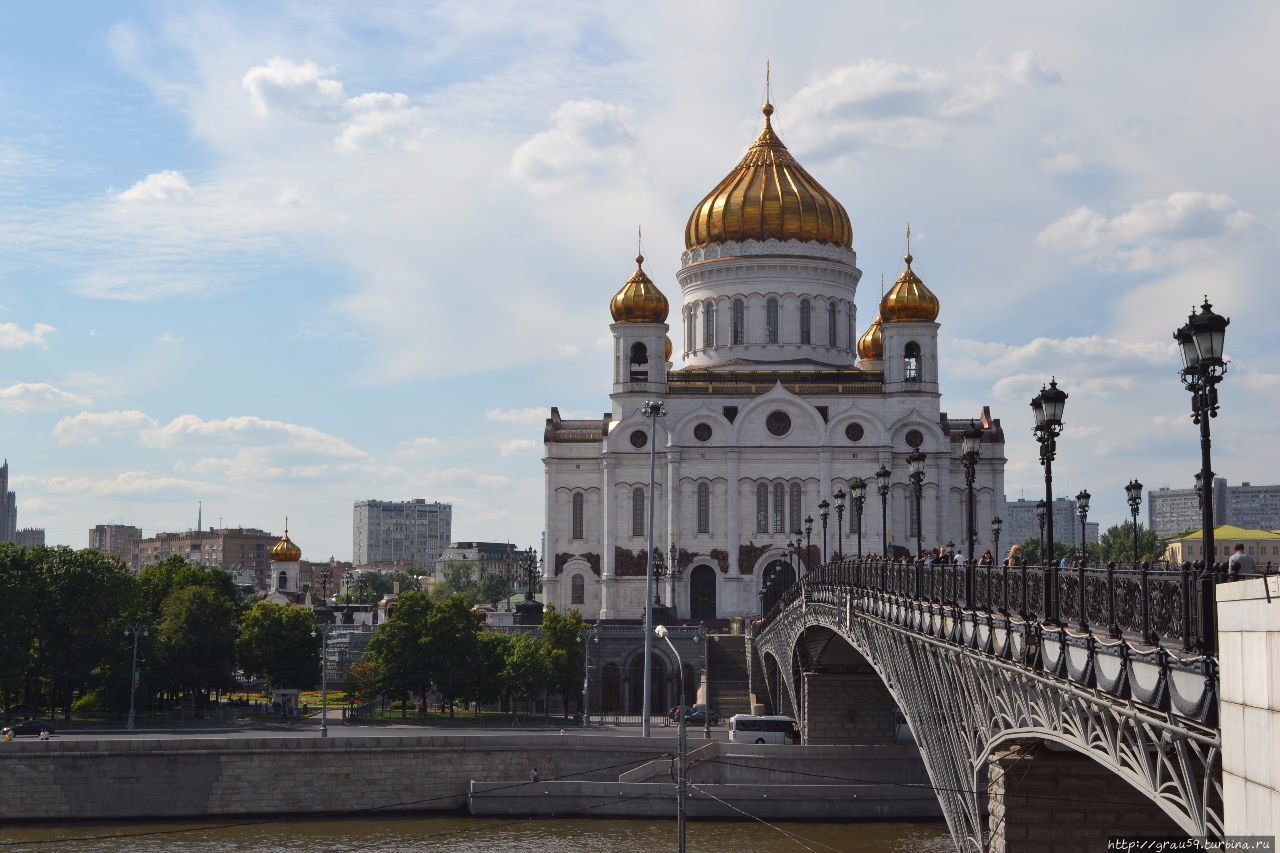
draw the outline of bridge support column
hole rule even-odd
[[[1107,849],[1107,839],[1114,835],[1185,837],[1175,822],[1127,782],[1092,759],[1072,751],[1054,752],[1046,743],[1021,743],[994,755],[988,762],[987,798],[989,851],[993,853],[1045,853],[1088,853]]]
[[[897,704],[874,672],[858,673],[811,673],[805,673],[803,726],[804,742],[808,744],[853,744],[894,743],[898,716]]]

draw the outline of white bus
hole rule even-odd
[[[785,716],[762,716],[738,714],[730,718],[728,728],[729,742],[763,744],[774,744],[799,743],[801,738],[795,719]]]

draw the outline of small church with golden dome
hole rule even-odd
[[[1004,436],[987,408],[950,418],[942,409],[938,377],[940,300],[918,275],[909,252],[898,280],[876,305],[874,318],[858,337],[858,269],[850,218],[843,205],[797,162],[771,126],[772,104],[764,105],[764,128],[736,167],[695,206],[687,222],[679,272],[680,312],[673,322],[668,298],[643,270],[644,257],[612,300],[612,407],[601,419],[569,420],[553,408],[544,430],[546,558],[543,579],[546,601],[561,609],[577,608],[589,619],[633,619],[643,617],[651,500],[654,544],[672,570],[658,586],[660,598],[680,619],[711,620],[758,614],[795,572],[820,563],[824,551],[820,503],[830,504],[825,552],[856,556],[859,535],[862,555],[914,553],[918,536],[925,548],[965,542],[966,490],[960,435],[973,422],[982,427],[982,455],[977,467],[974,515],[979,554],[990,546],[990,522],[1004,501]],[[848,503],[841,523],[834,505],[858,477],[869,483],[861,522]],[[925,481],[919,513],[908,478],[908,455],[917,449],[925,454]],[[884,466],[891,473],[884,525],[875,474]],[[654,423],[641,412],[646,402],[662,400],[667,413]],[[681,368],[673,368],[671,328],[680,326]],[[808,551],[788,546],[811,529]],[[650,491],[650,450],[656,451],[656,474]]]

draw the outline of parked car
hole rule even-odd
[[[715,726],[720,725],[721,721],[718,715],[705,709],[687,709],[685,715],[685,722],[687,727],[700,727],[708,725]]]
[[[42,730],[47,731],[51,734],[55,731],[54,725],[48,721],[29,719],[14,723],[8,727],[12,729],[15,736],[22,735],[34,735],[38,736]]]

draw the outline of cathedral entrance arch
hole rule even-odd
[[[785,560],[774,560],[767,565],[762,574],[762,614],[768,613],[778,601],[782,595],[794,582],[796,578],[795,572],[791,565]]]
[[[700,565],[691,570],[689,582],[689,594],[690,598],[689,611],[690,619],[709,620],[717,619],[717,585],[716,570],[706,565]]]
[[[651,703],[650,710],[652,715],[664,715],[668,710],[666,685],[667,681],[666,663],[660,655],[654,654],[652,658],[651,671]],[[644,655],[637,655],[629,667],[628,676],[628,713],[638,715],[643,713]]]

